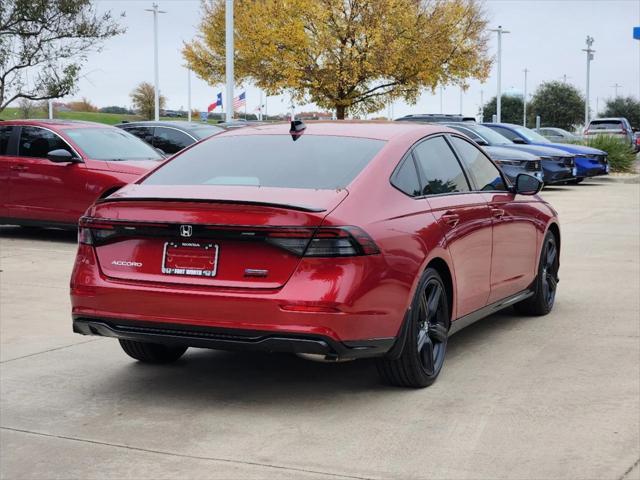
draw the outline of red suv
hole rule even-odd
[[[96,199],[106,197],[126,184],[135,180],[164,158],[160,153],[133,135],[113,127],[94,123],[57,120],[0,121],[0,223],[7,224],[76,227],[79,218]]]
[[[249,127],[219,134],[184,150],[150,174],[92,206],[80,223],[78,253],[71,281],[73,328],[76,333],[118,338],[126,354],[143,362],[163,363],[177,360],[189,346],[219,349],[251,349],[316,354],[328,359],[375,357],[382,379],[397,386],[423,387],[432,383],[442,368],[449,334],[510,304],[525,314],[544,315],[553,308],[558,280],[560,233],[554,209],[536,195],[542,183],[531,175],[519,174],[514,187],[480,148],[458,132],[440,126],[404,123],[348,123],[344,122]]]

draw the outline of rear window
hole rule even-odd
[[[179,155],[161,167],[144,180],[142,184],[157,185],[235,185],[313,189],[333,189],[346,187],[381,149],[385,142],[380,140],[347,137],[302,135],[294,142],[290,135],[240,135],[238,136],[214,137],[199,144]]]
[[[622,121],[609,120],[607,121],[601,121],[595,120],[597,121],[592,121],[589,127],[590,130],[622,130]]]

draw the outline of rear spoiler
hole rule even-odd
[[[182,202],[206,203],[235,204],[257,206],[263,206],[318,213],[325,212],[327,209],[300,204],[280,203],[245,200],[209,199],[187,198],[142,197],[119,197],[108,197],[100,199],[94,203],[98,204],[116,202],[137,202],[152,201],[173,202],[177,203]]]

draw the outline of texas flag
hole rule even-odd
[[[214,110],[219,106],[222,107],[222,94],[221,92],[217,94],[216,101],[208,106],[208,112],[210,112]]]

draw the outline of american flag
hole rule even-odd
[[[241,107],[246,105],[246,92],[243,92],[238,96],[233,99],[233,110],[237,110]]]

